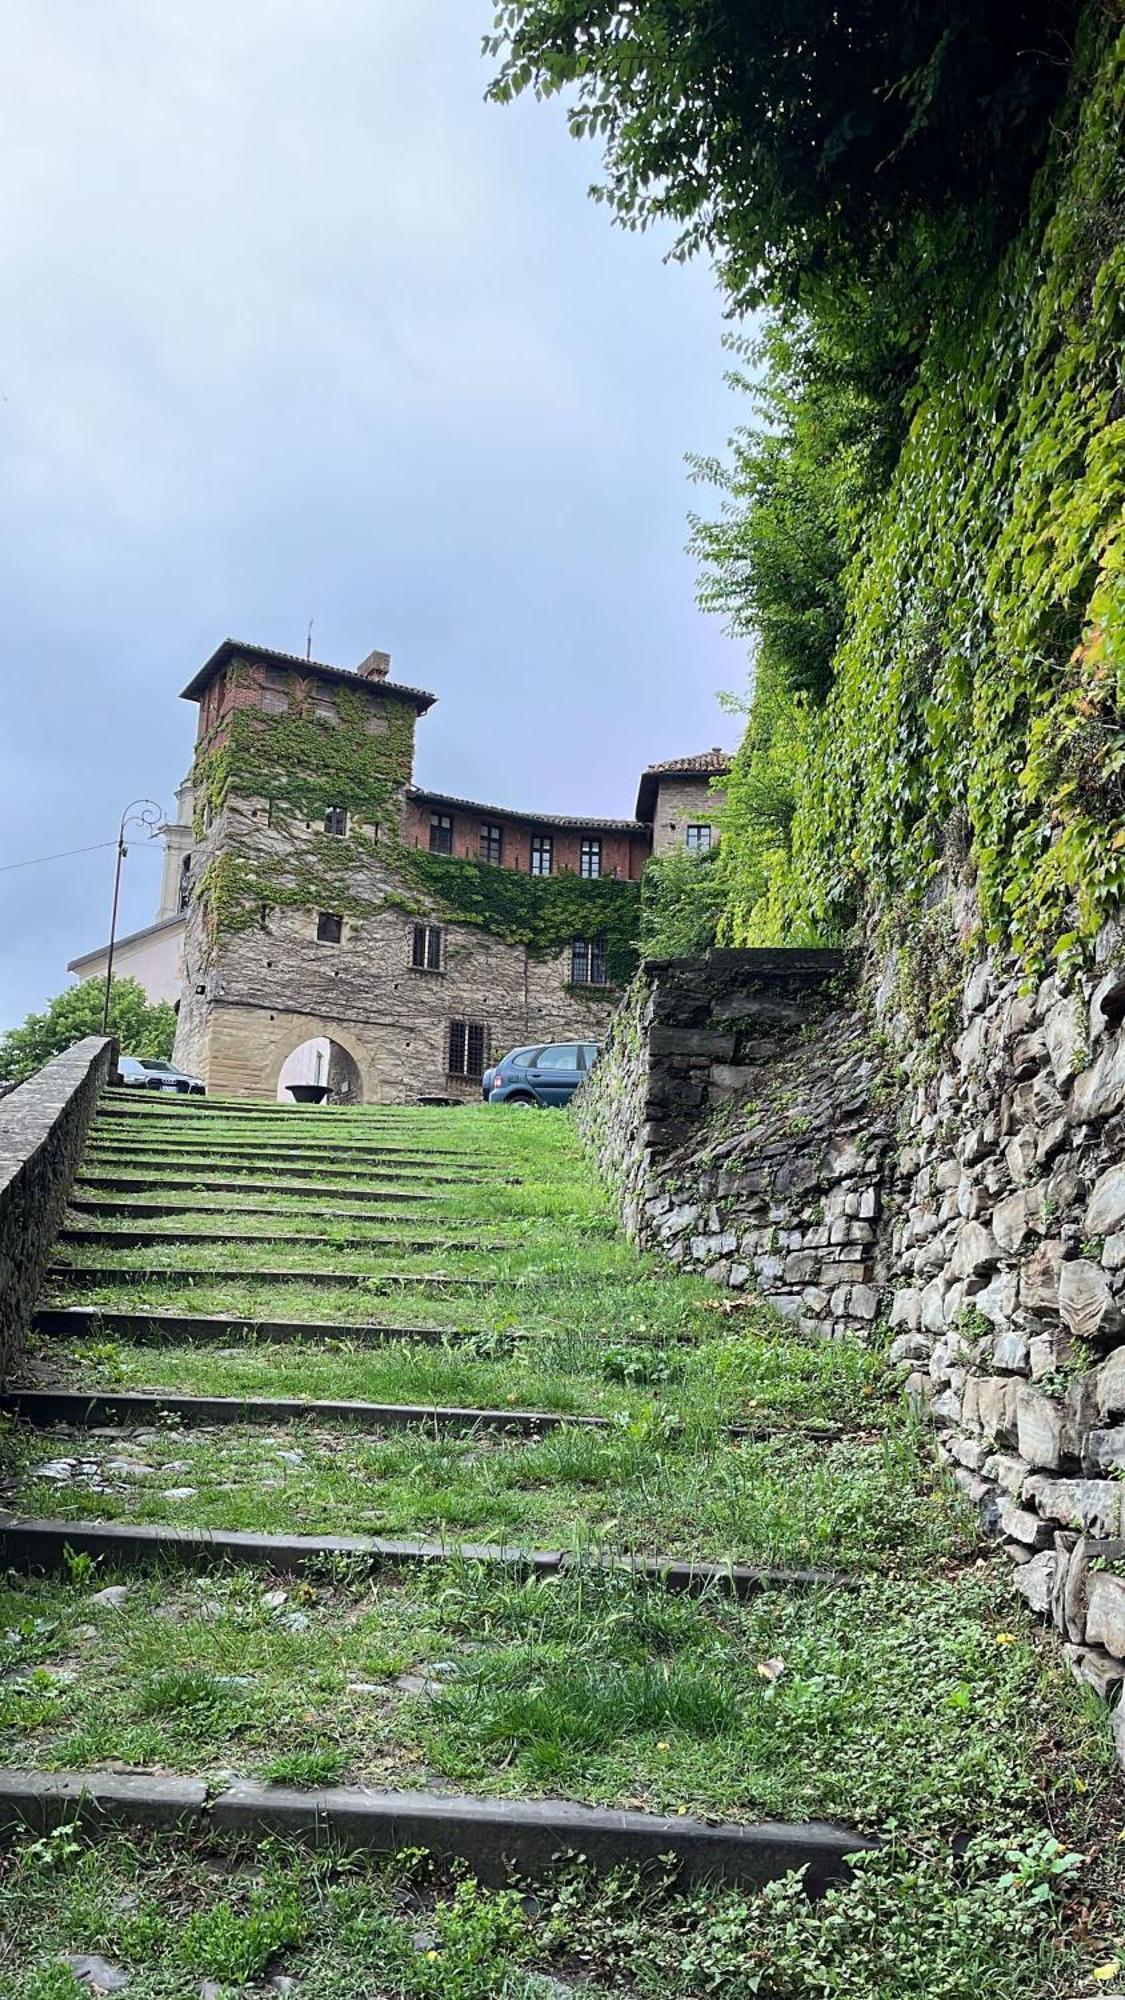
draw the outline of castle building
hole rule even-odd
[[[281,1081],[294,1081],[296,1051],[316,1049],[316,1074],[339,1100],[389,1103],[478,1096],[482,1070],[511,1047],[527,1043],[600,1039],[637,957],[640,878],[654,847],[710,845],[717,801],[710,781],[730,768],[721,750],[651,768],[642,775],[636,815],[630,820],[522,812],[430,791],[414,784],[414,731],[436,697],[391,678],[389,656],[375,651],[354,671],[227,639],[183,690],[199,710],[196,752],[178,823],[166,829],[165,872],[158,925],[182,924],[176,1061],[221,1095],[275,1097]]]

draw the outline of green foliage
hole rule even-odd
[[[1122,121],[1125,104],[1125,39],[1106,46],[1097,15],[1090,20],[1052,159],[1039,181],[1027,227],[994,273],[971,320],[956,313],[936,325],[920,372],[915,413],[887,500],[873,514],[845,577],[845,621],[828,702],[812,711],[763,678],[728,804],[724,850],[730,888],[725,932],[739,943],[842,934],[865,897],[901,898],[918,909],[936,879],[970,871],[989,936],[1036,968],[1051,950],[1066,968],[1125,890],[1125,448],[1121,361],[1125,306]],[[788,840],[768,846],[758,802],[747,790],[761,739],[780,736],[793,809]]]
[[[105,987],[103,979],[90,979],[53,997],[42,1014],[31,1013],[22,1025],[0,1036],[0,1082],[20,1083],[35,1072],[41,1065],[88,1035],[100,1034]],[[170,1058],[175,1031],[175,1012],[168,1002],[150,1004],[141,985],[132,978],[114,979],[109,1019],[109,1032],[118,1038],[122,1053],[151,1058]]]
[[[649,958],[689,955],[707,950],[714,944],[723,904],[722,880],[717,868],[718,850],[689,850],[685,846],[649,860],[642,880],[640,898],[640,936],[642,956]]]
[[[813,305],[832,320],[858,374],[873,373],[882,391],[898,357],[916,354],[932,311],[947,309],[950,278],[981,267],[1021,209],[1031,171],[1043,152],[1050,113],[1065,84],[1065,62],[1078,0],[1013,0],[1009,6],[982,8],[971,0],[922,0],[835,9],[799,0],[557,0],[503,0],[485,50],[503,62],[490,94],[502,102],[529,88],[542,96],[570,90],[569,128],[604,142],[606,177],[596,193],[628,228],[662,217],[678,229],[676,255],[706,247],[716,254],[726,284],[739,304]]]
[[[397,858],[399,870],[454,920],[484,928],[510,943],[524,943],[533,958],[544,960],[557,956],[577,937],[605,936],[608,981],[614,986],[626,984],[636,967],[640,885],[607,877],[589,881],[571,873],[540,878],[482,863],[403,847]]]

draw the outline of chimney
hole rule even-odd
[[[362,677],[376,681],[385,681],[389,675],[391,660],[390,654],[374,649],[360,664],[356,671]]]

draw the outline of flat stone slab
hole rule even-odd
[[[348,1183],[344,1185],[308,1179],[285,1181],[248,1175],[237,1179],[214,1179],[207,1175],[182,1178],[109,1172],[94,1173],[84,1169],[75,1185],[78,1193],[95,1194],[99,1191],[149,1194],[155,1188],[182,1193],[216,1192],[266,1194],[310,1194],[350,1203],[366,1201],[394,1204],[422,1204],[435,1201],[437,1197],[426,1190],[393,1186]]]
[[[0,1769],[0,1829],[10,1832],[18,1825],[40,1832],[77,1820],[90,1827],[152,1826],[189,1830],[202,1818],[206,1808],[207,1786],[200,1780],[145,1774],[66,1772],[57,1773]]]
[[[260,1283],[302,1283],[315,1286],[337,1286],[360,1282],[370,1289],[423,1285],[430,1288],[479,1289],[494,1286],[495,1280],[464,1276],[403,1272],[366,1273],[361,1271],[289,1268],[245,1269],[151,1265],[127,1266],[61,1263],[50,1266],[46,1275],[51,1284],[87,1285],[198,1282],[217,1284],[237,1282]]]
[[[63,1229],[55,1241],[65,1244],[109,1248],[159,1248],[182,1243],[201,1244],[255,1244],[290,1247],[300,1245],[321,1250],[396,1250],[402,1253],[438,1253],[459,1256],[483,1246],[481,1237],[466,1242],[433,1236],[410,1238],[399,1235],[338,1236],[296,1233],[286,1227],[287,1215],[274,1212],[279,1226],[257,1230],[185,1228],[157,1231],[150,1228],[100,1228],[70,1225]]]
[[[281,1535],[248,1531],[178,1528],[167,1525],[0,1515],[0,1561],[15,1569],[52,1570],[63,1567],[67,1549],[103,1560],[109,1568],[141,1568],[161,1565],[203,1567],[229,1562],[280,1574],[299,1574],[342,1557],[372,1571],[399,1566],[424,1567],[451,1561],[500,1567],[521,1578],[589,1569],[612,1570],[676,1593],[702,1595],[713,1589],[743,1600],[768,1590],[850,1586],[853,1578],[838,1572],[762,1567],[665,1556],[587,1557],[569,1551],[530,1549],[514,1546],[358,1536]]]
[[[502,1800],[416,1792],[333,1789],[312,1792],[240,1780],[213,1801],[213,1824],[235,1832],[266,1830],[303,1837],[332,1837],[346,1847],[382,1850],[416,1847],[467,1861],[480,1881],[501,1885],[513,1869],[539,1875],[566,1854],[580,1854],[599,1870],[672,1858],[686,1880],[714,1879],[761,1884],[799,1868],[807,1868],[806,1883],[813,1893],[847,1873],[847,1856],[879,1844],[855,1832],[820,1822],[710,1825],[699,1819],[584,1806],[564,1801]]]
[[[375,1325],[283,1320],[251,1320],[239,1317],[114,1310],[105,1306],[39,1308],[32,1323],[37,1334],[78,1339],[101,1333],[117,1335],[135,1345],[183,1341],[236,1343],[242,1340],[310,1344],[338,1341],[377,1344],[408,1340],[421,1344],[455,1343],[480,1338],[480,1331],[415,1325]],[[522,1338],[513,1331],[509,1338]]]
[[[0,1395],[0,1410],[36,1426],[64,1424],[87,1426],[147,1424],[172,1416],[184,1425],[232,1423],[339,1423],[375,1431],[390,1428],[423,1427],[461,1431],[485,1429],[535,1435],[557,1427],[609,1428],[608,1418],[516,1409],[482,1409],[419,1405],[376,1404],[359,1401],[317,1401],[208,1396],[158,1392],[107,1391],[86,1392],[57,1389],[16,1388]]]
[[[807,1889],[814,1894],[848,1873],[848,1857],[879,1845],[867,1835],[826,1823],[709,1824],[700,1819],[576,1805],[566,1801],[506,1800],[425,1792],[330,1788],[306,1790],[238,1780],[209,1802],[202,1781],[141,1774],[122,1776],[97,1772],[42,1773],[0,1769],[0,1828],[10,1833],[20,1826],[41,1832],[77,1820],[89,1828],[141,1825],[200,1833],[209,1829],[257,1837],[272,1833],[320,1843],[329,1838],[350,1849],[384,1852],[420,1847],[440,1858],[465,1860],[480,1881],[502,1886],[513,1871],[541,1875],[565,1855],[581,1854],[598,1870],[673,1859],[682,1878],[761,1884],[803,1867]]]

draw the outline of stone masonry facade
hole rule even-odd
[[[1012,1557],[1019,1592],[1058,1628],[1074,1676],[1111,1701],[1118,1752],[1125,1757],[1125,1423],[1125,928],[1104,929],[1090,970],[1066,989],[1052,976],[1030,991],[986,957],[968,964],[960,997],[960,1031],[944,1051],[913,1047],[890,973],[850,992],[820,953],[720,953],[643,968],[614,1024],[606,1059],[575,1101],[579,1123],[638,1240],[736,1290],[753,1286],[807,1335],[882,1339],[955,1478]]]
[[[332,1094],[371,1103],[478,1096],[481,1068],[515,1046],[561,1040],[601,1041],[620,993],[603,930],[606,909],[637,913],[637,884],[652,848],[652,825],[644,820],[581,819],[523,813],[421,790],[413,781],[415,727],[435,697],[391,680],[388,655],[374,653],[355,672],[225,641],[184,692],[199,705],[193,837],[177,861],[190,882],[175,1058],[217,1094],[274,1097],[282,1065],[305,1042],[329,1039]],[[534,892],[572,885],[573,926],[545,948],[489,915],[488,890],[515,874]],[[446,887],[462,874],[465,907],[450,906],[410,861],[439,856]],[[361,770],[386,749],[387,784],[381,797],[327,774]],[[254,747],[282,739],[296,746],[276,786],[263,772]],[[726,767],[720,752],[685,761],[693,789],[705,797],[710,773]],[[655,809],[682,766],[653,767],[641,780]],[[324,783],[316,777],[319,746],[326,749]]]

